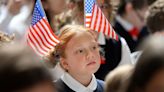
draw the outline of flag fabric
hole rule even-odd
[[[50,49],[54,48],[54,46],[60,42],[55,34],[54,34],[46,17],[40,0],[37,0],[35,4],[32,18],[31,26],[29,28],[27,35],[27,42],[28,44],[38,55],[43,56],[47,54],[50,50]]]
[[[102,12],[98,5],[97,5],[95,0],[85,0],[85,6],[84,4],[85,10],[84,9],[85,13],[85,20],[84,18],[85,22],[85,25],[86,27],[96,31],[104,33],[106,35],[107,35],[112,38],[118,40],[118,36],[114,30],[111,25],[108,21],[104,14]]]

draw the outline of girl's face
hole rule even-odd
[[[100,65],[100,61],[99,48],[97,43],[92,35],[88,32],[79,32],[75,34],[70,40],[67,44],[65,51],[65,55],[66,57],[61,59],[63,65],[66,70],[68,70],[68,74],[69,73],[72,75],[90,75],[96,72],[98,69]]]
[[[160,70],[162,71],[157,72],[150,81],[146,87],[145,91],[143,92],[164,92],[164,70]]]

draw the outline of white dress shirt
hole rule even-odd
[[[63,76],[61,78],[62,81],[70,88],[74,91],[77,92],[94,92],[92,91],[96,90],[97,86],[97,82],[95,77],[96,76],[92,75],[92,79],[89,85],[86,87],[72,77],[69,73],[65,72]]]
[[[127,43],[125,39],[121,37],[120,39],[121,41],[121,51],[122,49],[121,53],[122,51],[121,56],[121,60],[118,66],[128,64],[132,64],[131,53],[131,52]]]
[[[54,68],[50,69],[51,74],[52,74],[54,79],[56,79],[53,81],[56,81],[61,78],[61,77],[65,72],[65,70],[61,67],[60,63],[57,63],[57,64]]]

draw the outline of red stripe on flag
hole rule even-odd
[[[99,25],[97,25],[98,26],[98,32],[102,32],[100,30],[102,26],[102,14],[100,13],[99,19],[100,19],[100,22],[98,23]],[[100,11],[99,11],[100,12]]]
[[[116,33],[113,29],[111,25],[108,21],[104,14],[102,12],[100,8],[94,3],[92,13],[91,14],[91,20],[87,20],[87,22],[84,22],[87,24],[87,28],[89,24],[89,28],[91,28],[93,30],[100,32],[102,32],[107,35],[111,37],[112,38],[116,39],[117,40],[118,39],[118,35]],[[87,16],[87,13],[85,18],[87,19],[90,18],[90,16]],[[88,5],[84,5],[86,6]],[[87,8],[89,7],[85,7]]]
[[[39,53],[43,55],[44,55],[44,53],[40,51],[39,47],[38,49],[35,43],[33,41],[29,35],[28,33],[28,38],[32,44],[33,46],[34,44],[34,46]]]
[[[36,24],[36,26],[38,29],[40,33],[40,35],[44,36],[41,38],[43,39],[46,44],[47,42],[47,46],[48,45],[54,46],[48,41],[48,39],[45,35],[47,34],[44,34],[42,30],[38,25],[40,24],[41,25],[39,22],[37,26]],[[47,48],[51,49],[50,46]]]
[[[104,19],[105,24],[104,22],[104,28],[103,33],[105,33],[105,35],[107,30],[106,29],[106,20]]]
[[[30,39],[27,39],[27,43],[34,51],[34,53],[35,51],[38,55],[43,56],[43,54],[39,52],[38,51],[35,46],[31,43],[32,42],[28,40]]]
[[[101,11],[98,7],[98,16],[96,25],[96,29],[94,30],[99,31],[98,29],[100,25],[100,20],[101,12],[99,11]]]
[[[108,28],[108,36],[110,36],[111,32],[111,30],[110,32],[111,28],[109,24],[107,22]]]
[[[112,29],[112,38],[114,38],[114,31]]]
[[[91,24],[90,28],[94,30],[94,27],[95,21],[97,14],[96,15],[97,11],[97,9],[94,5],[94,9],[92,13]]]
[[[99,30],[95,30],[97,26],[98,25],[96,25],[98,21],[98,17],[99,9],[97,9],[96,16],[97,17],[93,20],[95,21],[94,24],[94,30],[97,31]],[[96,6],[96,8],[97,8],[97,7]]]
[[[86,16],[86,19],[88,19],[92,18],[92,16]]]
[[[91,24],[91,22],[86,22],[86,24]]]
[[[39,31],[40,33],[41,31],[41,33],[44,37],[46,41],[48,43],[47,46],[48,44],[50,49],[51,47],[52,49],[53,45],[51,41],[45,31],[45,30],[39,22],[38,23],[37,25],[36,25]]]
[[[94,5],[93,10],[91,17],[91,22],[89,23],[91,23],[89,27],[90,28],[92,28],[92,25],[91,27],[93,20],[93,16],[95,11],[95,7]]]
[[[58,40],[59,41],[55,40],[58,39],[56,35],[54,33],[52,29],[47,21],[48,20],[43,19],[44,23],[46,24],[49,29],[49,32],[51,33],[49,33],[56,44],[60,41]]]
[[[38,34],[38,30],[37,32],[35,28],[33,28],[33,30],[36,34],[37,35],[36,39],[37,37],[39,41],[40,39],[39,43],[41,43],[44,47],[44,48],[48,49],[46,50],[47,52],[49,48],[50,49],[45,43],[45,41],[43,41],[43,39],[39,33]]]
[[[35,37],[34,32],[31,32],[31,29],[30,32],[32,36],[36,42],[36,43],[39,47],[40,48],[45,52],[47,52],[42,46],[40,42],[38,41],[38,37]]]
[[[27,38],[27,42],[29,45],[38,55],[43,56],[47,54],[48,54],[48,53],[52,47],[53,49],[54,47],[58,42],[59,44],[59,39],[55,35],[52,30],[47,20],[46,21],[46,17],[40,1],[41,0],[37,0],[35,4],[32,18],[31,25],[28,31]]]
[[[52,39],[49,33],[47,32],[50,31],[46,29],[45,26],[48,26],[46,25],[41,22],[39,22],[41,25],[43,29],[42,31],[43,31],[46,36],[46,37],[48,41],[51,46],[54,46],[55,41],[53,40]]]

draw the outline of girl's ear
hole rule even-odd
[[[62,66],[64,69],[64,70],[68,71],[69,67],[67,62],[66,62],[65,58],[62,58],[61,56],[60,61],[60,62]]]

